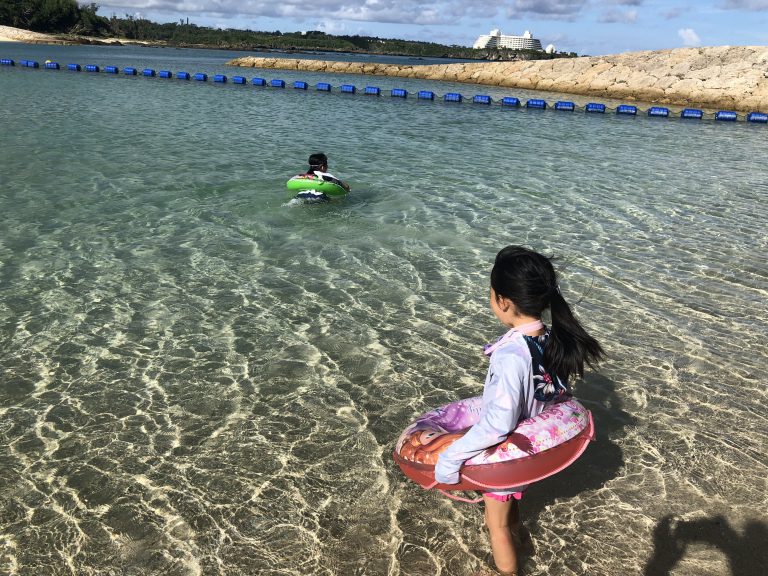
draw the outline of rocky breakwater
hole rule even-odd
[[[270,69],[298,70],[325,73],[345,73],[415,78],[557,92],[651,103],[731,110],[746,112],[757,111],[768,112],[768,47],[732,47],[727,46],[636,52],[610,56],[569,58],[530,61],[457,63],[432,65],[403,65],[294,59],[245,57],[231,60],[230,65]]]

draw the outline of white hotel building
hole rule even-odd
[[[503,35],[499,29],[494,29],[489,34],[479,36],[472,47],[481,49],[488,48],[503,48],[515,50],[543,50],[541,40],[534,38],[530,32],[526,30],[522,36],[507,35]],[[546,51],[554,51],[554,46],[548,46]]]

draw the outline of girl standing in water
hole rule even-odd
[[[581,327],[560,291],[555,271],[550,260],[541,254],[520,246],[508,246],[497,254],[490,278],[490,307],[501,323],[510,329],[496,342],[487,346],[484,353],[490,357],[490,364],[485,382],[480,420],[462,437],[440,454],[435,470],[435,480],[445,484],[459,483],[461,464],[484,450],[500,443],[515,429],[519,421],[536,416],[549,406],[570,397],[569,378],[574,375],[582,376],[585,362],[591,366],[603,358],[602,346]],[[519,522],[517,501],[528,486],[515,486],[507,490],[483,493],[486,524],[489,530],[492,553],[497,569],[504,575],[517,576],[517,554],[514,541],[518,539]],[[542,312],[550,310],[552,327],[548,328],[541,322]]]

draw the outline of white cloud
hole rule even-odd
[[[682,7],[674,7],[664,11],[660,13],[665,19],[670,20],[675,19],[681,16],[685,11]]]
[[[587,0],[511,0],[507,9],[507,15],[510,17],[521,17],[527,15],[532,15],[541,18],[557,20],[564,20],[573,21],[576,17],[588,3]]]
[[[477,6],[458,0],[316,0],[311,3],[304,0],[281,0],[277,2],[270,0],[187,0],[180,2],[169,0],[110,0],[102,5],[102,12],[140,9],[146,11],[194,16],[200,15],[238,17],[290,18],[297,21],[314,21],[318,18],[368,22],[437,25],[452,24],[468,15],[486,14],[492,16],[496,14],[500,5],[516,0],[489,0],[480,11]],[[571,0],[577,3],[582,3],[586,0]]]
[[[315,0],[311,3],[304,0],[166,0],[107,0],[102,6],[101,12],[129,13],[138,10],[192,17],[206,16],[213,19],[230,18],[254,19],[259,18],[289,19],[303,23],[302,27],[310,27],[320,19],[327,22],[326,30],[332,29],[332,21],[410,24],[433,26],[451,25],[468,19],[521,18],[573,21],[584,15],[590,8],[605,9],[601,22],[622,23],[635,23],[639,17],[638,9],[644,9],[650,4],[645,0],[409,0]],[[738,10],[768,10],[768,0],[717,0],[723,8]]]
[[[346,24],[333,19],[323,19],[315,25],[314,29],[320,31],[333,35],[343,35],[350,34]]]
[[[638,16],[637,10],[632,9],[625,12],[617,10],[609,10],[603,14],[604,15],[598,20],[603,23],[636,23]]]
[[[647,9],[656,4],[677,4],[677,2],[659,2],[639,0],[312,0],[209,0],[106,0],[101,6],[101,13],[130,14],[139,11],[143,13],[168,14],[174,20],[180,17],[206,18],[210,21],[233,20],[253,21],[260,18],[288,19],[301,27],[311,27],[317,20],[378,23],[385,24],[414,24],[426,26],[449,26],[475,19],[492,20],[504,18],[573,21],[585,15],[592,9],[604,11],[600,22],[633,23],[639,18],[638,9]],[[768,0],[707,0],[722,9],[736,11],[768,11]],[[678,7],[669,7],[663,15],[667,18],[675,18],[679,12]]]
[[[678,35],[683,41],[684,46],[694,47],[700,45],[700,38],[692,28],[684,28],[678,30]]]
[[[768,0],[724,0],[721,5],[726,9],[756,11],[768,11]]]

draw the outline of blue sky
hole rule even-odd
[[[504,34],[521,34],[528,29],[546,45],[552,43],[560,51],[594,55],[695,46],[746,45],[768,45],[768,0],[315,0],[311,2],[296,0],[188,0],[177,2],[166,0],[109,0],[98,10],[101,16],[137,15],[158,22],[170,22],[184,19],[201,26],[287,32],[321,30],[331,34],[355,34],[385,38],[400,38],[470,46],[478,36],[498,27]]]

